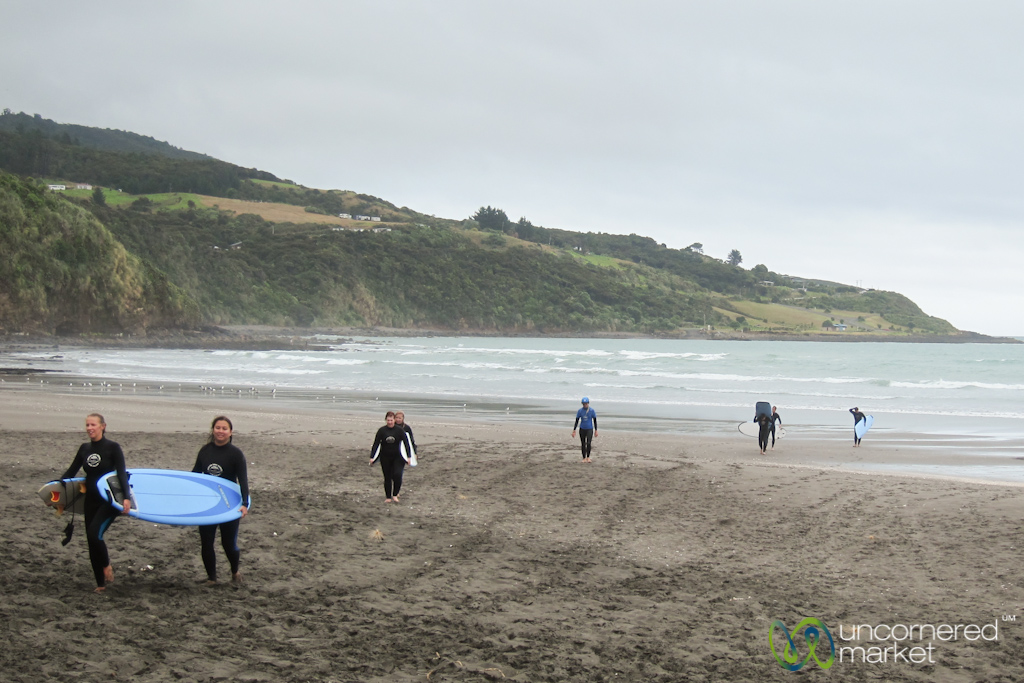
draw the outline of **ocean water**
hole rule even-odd
[[[1024,344],[821,343],[786,341],[709,341],[628,339],[446,338],[349,338],[317,336],[309,340],[327,350],[256,351],[129,349],[66,349],[0,353],[0,365],[50,371],[45,380],[73,391],[143,391],[252,400],[306,400],[323,407],[342,404],[348,409],[378,411],[397,406],[425,414],[569,425],[582,396],[589,396],[602,428],[711,433],[752,418],[754,402],[765,399],[777,406],[785,424],[811,434],[847,434],[853,425],[848,410],[855,406],[876,417],[872,434],[911,435],[906,439],[916,445],[949,445],[965,439],[992,443],[992,448],[1024,438]],[[78,378],[98,378],[104,382],[84,383]]]

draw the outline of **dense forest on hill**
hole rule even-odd
[[[119,189],[134,194],[141,194],[178,191],[223,196],[239,189],[248,179],[278,180],[271,174],[253,169],[247,169],[211,158],[180,158],[154,152],[126,152],[80,145],[66,131],[50,138],[41,127],[7,129],[0,125],[0,169],[23,176],[35,177],[72,178],[77,181]],[[0,123],[20,115],[0,115]]]
[[[213,158],[203,154],[181,149],[148,136],[139,135],[132,132],[58,123],[36,114],[30,115],[23,112],[15,113],[5,108],[0,114],[0,131],[12,133],[27,133],[35,131],[46,137],[70,144],[109,151],[147,154],[179,159],[208,160]]]
[[[744,270],[738,250],[730,263],[703,255],[699,244],[675,250],[644,236],[573,232],[508,219],[503,210],[487,206],[463,221],[435,218],[363,193],[302,187],[255,169],[246,169],[130,133],[71,126],[7,112],[0,116],[0,166],[1,172],[0,224],[3,253],[0,274],[0,326],[13,330],[74,331],[131,331],[202,324],[345,325],[520,333],[586,333],[601,332],[671,334],[695,327],[815,332],[830,328],[838,311],[862,331],[956,333],[947,322],[927,315],[903,295],[789,277],[759,265]],[[304,207],[309,223],[271,223],[255,214],[267,202]],[[53,193],[34,177],[96,184],[92,196]],[[337,213],[380,217],[380,231],[338,228]],[[237,214],[203,205],[201,195],[246,200],[235,207],[253,207],[254,213]],[[191,193],[166,209],[152,199],[166,193]],[[335,227],[316,223],[316,215],[334,216]]]

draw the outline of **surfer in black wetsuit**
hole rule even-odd
[[[418,450],[415,441],[412,429],[404,420],[404,412],[400,411],[395,411],[395,425],[402,428],[406,432],[412,450],[410,456],[414,453],[418,454]],[[411,458],[410,461],[412,463]]]
[[[768,437],[772,429],[773,423],[770,417],[766,414],[762,413],[755,419],[759,427],[758,441],[761,454],[765,454],[768,446]]]
[[[782,422],[780,415],[777,412],[776,406],[772,406],[771,423],[770,427],[771,441],[771,448],[774,449],[775,442],[776,436],[776,428],[775,426],[776,420],[781,426]]]
[[[126,496],[122,510],[104,501],[97,487],[97,483],[103,476],[115,471],[122,491],[129,492],[128,479],[123,452],[119,445],[105,437],[106,424],[102,415],[94,413],[87,416],[85,425],[90,441],[81,445],[72,463],[61,479],[72,479],[80,469],[84,469],[86,490],[84,504],[84,514],[90,560],[97,586],[96,592],[103,592],[107,583],[113,581],[113,573],[103,535],[119,514],[128,514],[130,507],[130,498]]]
[[[385,503],[398,502],[405,464],[408,460],[411,447],[408,435],[404,428],[396,425],[394,412],[388,411],[386,415],[386,424],[377,431],[371,453],[370,466],[379,458],[384,478]]]
[[[856,427],[859,422],[866,419],[866,416],[860,411],[858,407],[854,407],[848,411],[853,415],[854,419],[855,428],[854,435],[854,447],[858,447],[861,442],[861,438],[858,437],[856,431]]]
[[[209,440],[199,451],[192,471],[224,478],[239,485],[244,504],[240,508],[242,517],[246,517],[249,492],[247,477],[247,465],[243,452],[232,443],[233,425],[226,416],[217,416],[212,422]],[[241,575],[239,570],[240,556],[237,540],[240,523],[240,518],[217,525],[203,525],[198,527],[201,543],[201,555],[208,577],[206,584],[211,585],[217,582],[215,539],[218,526],[220,527],[222,547],[230,563],[233,581],[241,581]]]

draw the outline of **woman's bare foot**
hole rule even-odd
[[[202,584],[206,586],[211,586],[219,584],[217,583],[219,582],[215,579],[208,579]]]
[[[94,589],[95,594],[96,593],[103,593],[105,590],[105,586],[99,586]]]
[[[235,572],[232,576],[232,581],[236,583],[242,583],[243,581],[242,574],[241,576],[240,570],[239,572]]]
[[[113,582],[114,578],[112,567],[108,564],[103,570],[104,576],[105,583],[109,583]]]
[[[384,502],[386,503],[390,503],[392,502],[392,498],[386,498]]]
[[[400,502],[399,497],[398,495],[394,495],[392,498],[393,502]]]

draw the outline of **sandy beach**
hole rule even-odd
[[[7,645],[0,653],[4,680],[287,681],[695,681],[794,680],[770,651],[769,630],[776,619],[792,630],[801,661],[809,650],[796,625],[809,616],[826,624],[837,651],[831,662],[827,639],[810,659],[801,671],[838,680],[941,681],[1014,681],[1024,679],[1024,590],[1019,583],[1024,503],[1020,486],[850,470],[855,461],[899,463],[908,453],[870,440],[856,452],[846,443],[787,438],[765,457],[739,433],[715,438],[600,431],[591,464],[581,463],[568,416],[565,429],[420,419],[408,414],[420,447],[420,467],[407,469],[401,504],[385,505],[379,468],[367,466],[371,438],[383,417],[270,403],[207,403],[158,397],[78,396],[9,385],[0,389],[5,531],[0,631]],[[94,595],[81,519],[68,547],[59,544],[67,518],[56,518],[35,495],[38,487],[62,474],[82,440],[84,416],[101,411],[131,466],[190,469],[213,416],[222,410],[235,421],[235,442],[248,456],[253,507],[240,532],[244,583],[205,586],[196,530],[121,519],[106,533],[116,579],[103,595]],[[959,626],[956,638],[896,638],[898,624]],[[886,626],[885,638],[849,640],[855,625]],[[908,659],[915,647],[928,654],[926,662]]]

